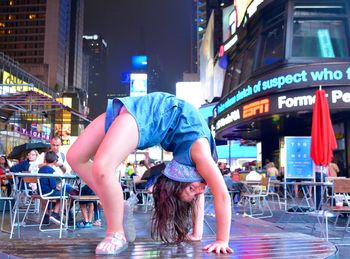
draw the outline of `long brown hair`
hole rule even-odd
[[[180,242],[184,241],[192,225],[192,217],[194,214],[194,207],[197,201],[195,200],[189,203],[180,200],[180,196],[183,190],[192,183],[177,182],[170,179],[163,175],[160,175],[155,183],[153,191],[154,205],[154,210],[152,218],[151,235],[155,239],[159,237],[161,240],[168,243],[173,242]]]

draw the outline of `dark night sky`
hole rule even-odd
[[[121,77],[122,72],[130,70],[131,56],[144,53],[149,56],[155,57],[159,62],[163,71],[163,77],[165,84],[158,90],[175,93],[175,83],[182,80],[182,73],[190,70],[190,48],[191,26],[191,7],[193,1],[188,0],[85,0],[85,9],[84,34],[99,34],[105,39],[108,45],[108,90],[112,91],[118,87]]]

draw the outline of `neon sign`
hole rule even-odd
[[[21,134],[24,135],[35,138],[43,139],[47,141],[51,140],[49,135],[42,132],[38,132],[33,130],[29,130],[29,131],[25,128],[24,128],[17,126],[14,125],[13,127],[13,131]]]
[[[304,87],[308,87],[311,85],[348,84],[350,83],[350,68],[349,63],[344,63],[338,64],[316,64],[314,65],[310,64],[276,70],[274,73],[268,74],[256,80],[251,80],[234,91],[216,107],[216,114],[218,115],[230,107],[232,107],[241,102],[250,100],[261,94],[273,93],[278,91],[298,89]]]
[[[270,102],[268,98],[260,100],[258,100],[243,106],[243,113],[242,115],[243,119],[247,119],[248,118],[253,117],[259,114],[268,113],[270,109]]]

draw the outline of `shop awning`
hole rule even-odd
[[[14,113],[18,113],[22,116],[41,115],[47,118],[51,116],[55,121],[55,123],[62,123],[63,116],[59,116],[60,112],[64,111],[68,112],[72,115],[71,122],[79,124],[80,123],[89,123],[91,120],[85,115],[65,105],[53,98],[45,94],[30,90],[30,91],[23,92],[9,93],[5,95],[0,95],[0,119],[3,121],[7,121]]]

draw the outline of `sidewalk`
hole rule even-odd
[[[205,216],[204,233],[203,242],[186,243],[178,245],[166,245],[153,241],[150,236],[150,213],[144,213],[143,209],[139,208],[134,212],[134,220],[136,228],[137,238],[134,244],[129,246],[128,250],[124,251],[118,258],[169,258],[213,258],[217,257],[232,258],[288,258],[292,257],[299,258],[346,258],[350,253],[350,247],[344,246],[346,239],[341,241],[339,246],[335,247],[332,243],[321,240],[319,231],[312,232],[310,227],[304,222],[298,222],[299,217],[294,217],[289,223],[285,223],[287,218],[282,211],[274,211],[274,216],[263,220],[244,216],[242,208],[235,205],[232,219],[230,245],[236,252],[231,255],[223,255],[207,254],[202,252],[201,248],[211,241],[215,240],[215,236],[211,229],[215,232],[215,218],[211,216]],[[102,227],[95,227],[88,229],[80,229],[64,231],[62,239],[58,239],[58,232],[40,232],[37,227],[27,227],[21,228],[22,235],[20,240],[16,239],[8,240],[9,234],[0,232],[0,252],[25,258],[35,258],[76,257],[95,258],[94,250],[98,242],[104,237],[105,227],[105,222],[103,221]],[[212,204],[208,205],[206,211],[212,213]],[[339,235],[343,235],[343,231],[338,231]],[[349,232],[346,237],[350,238]]]

